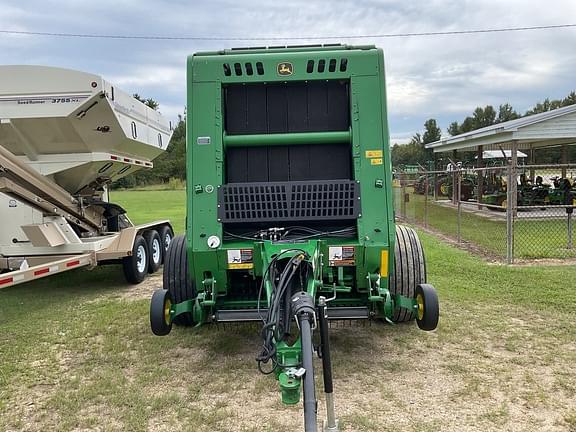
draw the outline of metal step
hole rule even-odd
[[[245,309],[219,310],[215,312],[214,319],[217,322],[241,322],[260,321],[267,315],[267,309],[261,308],[259,312],[257,309]],[[328,319],[331,320],[350,320],[367,319],[370,317],[368,308],[364,306],[359,307],[333,307],[327,309]]]

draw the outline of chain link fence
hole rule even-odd
[[[525,260],[547,258],[576,258],[574,211],[576,204],[576,165],[526,165],[518,166],[506,165],[480,168],[456,168],[445,171],[396,171],[394,181],[394,198],[396,217],[401,221],[419,225],[450,237],[472,250],[512,263],[517,259]]]

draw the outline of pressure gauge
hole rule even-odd
[[[218,248],[219,247],[221,242],[219,237],[215,235],[211,235],[207,240],[207,244],[209,248],[214,249]]]

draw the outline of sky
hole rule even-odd
[[[450,122],[463,120],[476,106],[510,104],[521,113],[545,98],[561,98],[576,89],[576,28],[548,30],[449,36],[281,41],[172,41],[89,39],[0,34],[0,64],[35,64],[70,68],[97,74],[128,92],[157,99],[162,113],[173,119],[185,111],[185,64],[187,55],[200,51],[243,46],[318,43],[374,44],[383,48],[385,53],[389,119],[392,144],[406,142],[414,133],[422,131],[425,120],[435,117],[444,133]],[[258,37],[277,38],[296,36],[316,37],[407,33],[568,24],[576,24],[576,0],[354,0],[303,0],[266,2],[230,0],[195,1],[111,0],[24,0],[14,1],[0,0],[0,30],[128,35],[192,36],[226,38]]]

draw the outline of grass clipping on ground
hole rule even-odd
[[[291,431],[303,429],[301,406],[283,407],[274,377],[259,375],[254,359],[258,349],[258,332],[256,326],[209,326],[197,330],[176,328],[167,338],[154,337],[149,330],[148,311],[150,293],[162,283],[157,275],[138,287],[125,286],[119,268],[109,267],[75,272],[0,291],[0,431],[88,431]],[[414,324],[393,326],[380,324],[331,328],[337,413],[345,431],[576,431],[576,353],[574,316],[576,268],[567,266],[514,268],[491,265],[422,233],[428,260],[429,281],[438,287],[441,304],[440,328],[430,333],[419,331]],[[316,385],[320,401],[319,419],[325,415],[320,377]]]

